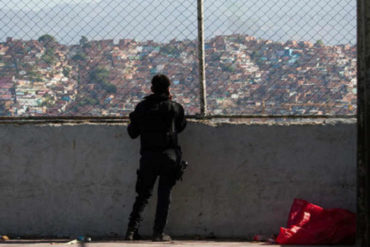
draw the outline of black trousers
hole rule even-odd
[[[180,157],[174,150],[170,149],[163,152],[143,152],[140,161],[140,167],[137,173],[136,191],[137,195],[132,211],[129,218],[128,231],[137,231],[142,220],[142,214],[149,198],[152,196],[153,188],[157,178],[159,176],[158,193],[158,198],[153,232],[162,233],[166,224],[171,197],[171,191],[176,182],[175,174],[176,170],[176,163]]]

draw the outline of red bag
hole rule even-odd
[[[348,210],[340,209],[325,209],[301,199],[295,199],[291,208],[287,225],[287,228],[280,227],[280,232],[276,240],[277,243],[282,244],[351,244],[355,243],[356,223],[356,215]]]

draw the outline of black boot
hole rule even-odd
[[[172,241],[172,238],[168,235],[162,232],[163,233],[154,232],[153,234],[152,241],[158,242],[161,241],[165,242]]]
[[[131,241],[138,240],[142,240],[142,238],[140,234],[138,233],[138,229],[134,230],[128,229],[125,236],[125,240]]]

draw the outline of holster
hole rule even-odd
[[[186,168],[187,168],[189,162],[182,160],[182,152],[180,147],[179,147],[175,149],[177,158],[176,161],[176,169],[175,174],[176,180],[181,180],[182,182],[182,177]]]

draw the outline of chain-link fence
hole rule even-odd
[[[277,115],[350,115],[355,114],[356,104],[356,2],[351,0],[281,0],[277,1],[273,0],[264,1],[256,0],[249,1],[205,0],[205,31],[207,39],[206,46],[207,99],[210,113],[216,114]]]
[[[104,1],[82,0],[18,0],[8,1],[0,0],[0,64],[0,116],[126,116],[142,98],[150,92],[150,78],[157,73],[167,74],[172,81],[172,92],[174,99],[184,105],[188,115],[202,114],[200,87],[202,81],[198,71],[201,51],[205,52],[206,92],[207,112],[211,115],[351,115],[356,112],[356,3],[352,0],[299,1],[295,0],[255,0],[251,1],[237,0],[204,0],[204,27],[205,45],[199,45],[198,34],[197,8],[200,1],[192,0],[181,1],[159,0],[146,1],[132,0],[108,0]]]

